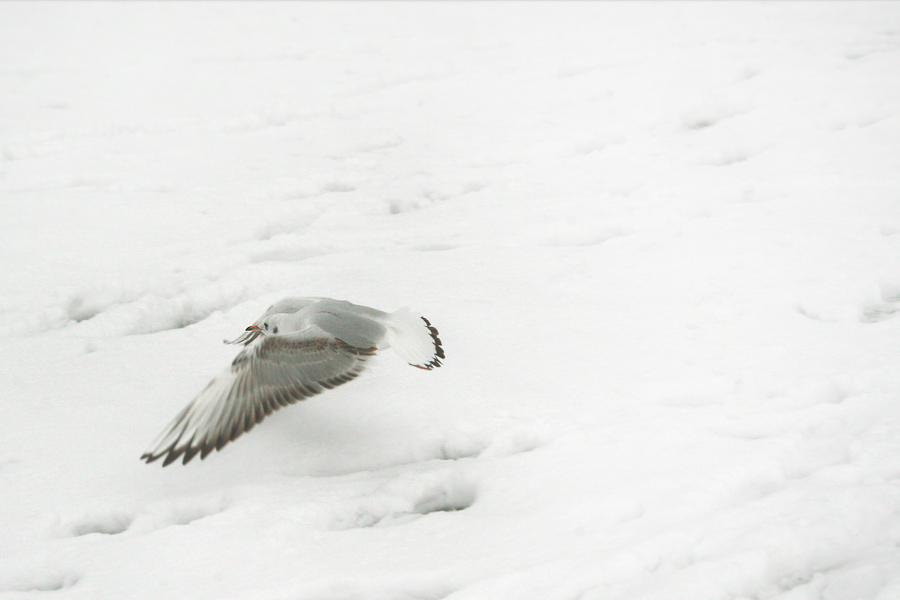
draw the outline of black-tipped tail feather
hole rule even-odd
[[[424,322],[434,344],[434,354],[431,360],[427,363],[423,365],[409,363],[413,366],[427,370],[442,366],[441,359],[445,359],[445,355],[439,335],[438,331],[429,321],[426,317],[422,316],[421,318]]]
[[[390,314],[387,324],[386,340],[389,346],[404,360],[411,365],[422,369],[431,370],[442,365],[441,361],[445,356],[437,330],[427,318],[406,308],[402,308]]]

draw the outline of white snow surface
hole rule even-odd
[[[846,3],[87,3],[0,2],[0,387],[0,597],[72,599],[447,600],[844,600],[900,598],[900,3]],[[149,442],[234,356],[226,345],[272,302],[288,295],[336,297],[390,311],[409,305],[439,328],[447,355],[443,368],[423,373],[386,354],[352,383],[281,411],[207,460],[161,468],[138,460]]]

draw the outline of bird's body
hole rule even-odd
[[[183,456],[184,465],[197,454],[204,458],[213,450],[218,450],[252,428],[273,411],[352,380],[364,370],[366,361],[378,351],[390,347],[412,366],[428,370],[439,367],[444,354],[437,331],[425,318],[407,309],[389,313],[343,301],[324,298],[286,298],[273,305],[239,337],[228,343],[245,345],[230,367],[214,379],[168,426],[141,457],[149,463],[165,456],[163,467]]]

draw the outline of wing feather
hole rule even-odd
[[[280,408],[349,382],[363,372],[366,360],[376,352],[376,347],[361,348],[330,336],[315,325],[307,330],[287,335],[265,336],[250,340],[234,360],[231,367],[212,380],[196,398],[181,411],[141,457],[147,464],[165,456],[163,467],[183,457],[182,464],[187,464],[199,453],[202,460],[214,450],[219,450],[253,428],[267,416]]]

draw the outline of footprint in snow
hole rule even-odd
[[[92,534],[117,535],[127,531],[136,532],[148,532],[172,526],[187,525],[204,518],[223,512],[228,508],[224,497],[218,496],[210,498],[191,498],[182,500],[162,502],[136,511],[109,510],[95,512],[85,516],[65,522],[54,529],[58,537],[79,537]]]
[[[515,429],[506,431],[466,433],[456,433],[434,442],[425,449],[425,453],[428,459],[449,460],[458,460],[466,458],[493,458],[511,456],[517,454],[529,452],[543,446],[544,442],[538,433],[525,429]]]
[[[0,573],[0,593],[15,592],[52,592],[75,586],[82,576],[74,572],[51,568],[40,568],[35,566],[23,567],[16,573]]]
[[[452,513],[468,509],[476,502],[477,490],[474,482],[456,473],[437,478],[428,477],[413,482],[403,478],[393,482],[385,489],[371,495],[361,502],[337,508],[337,514],[332,520],[328,528],[334,530],[339,530],[380,526],[400,525],[434,513]]]
[[[864,323],[875,323],[886,320],[892,317],[895,313],[900,312],[900,286],[896,285],[881,285],[880,300],[873,300],[864,304],[860,310],[859,320]]]
[[[119,512],[104,513],[94,514],[78,520],[70,524],[67,528],[71,536],[78,537],[95,533],[106,535],[114,535],[122,533],[128,529],[134,520],[134,516],[130,514]]]

